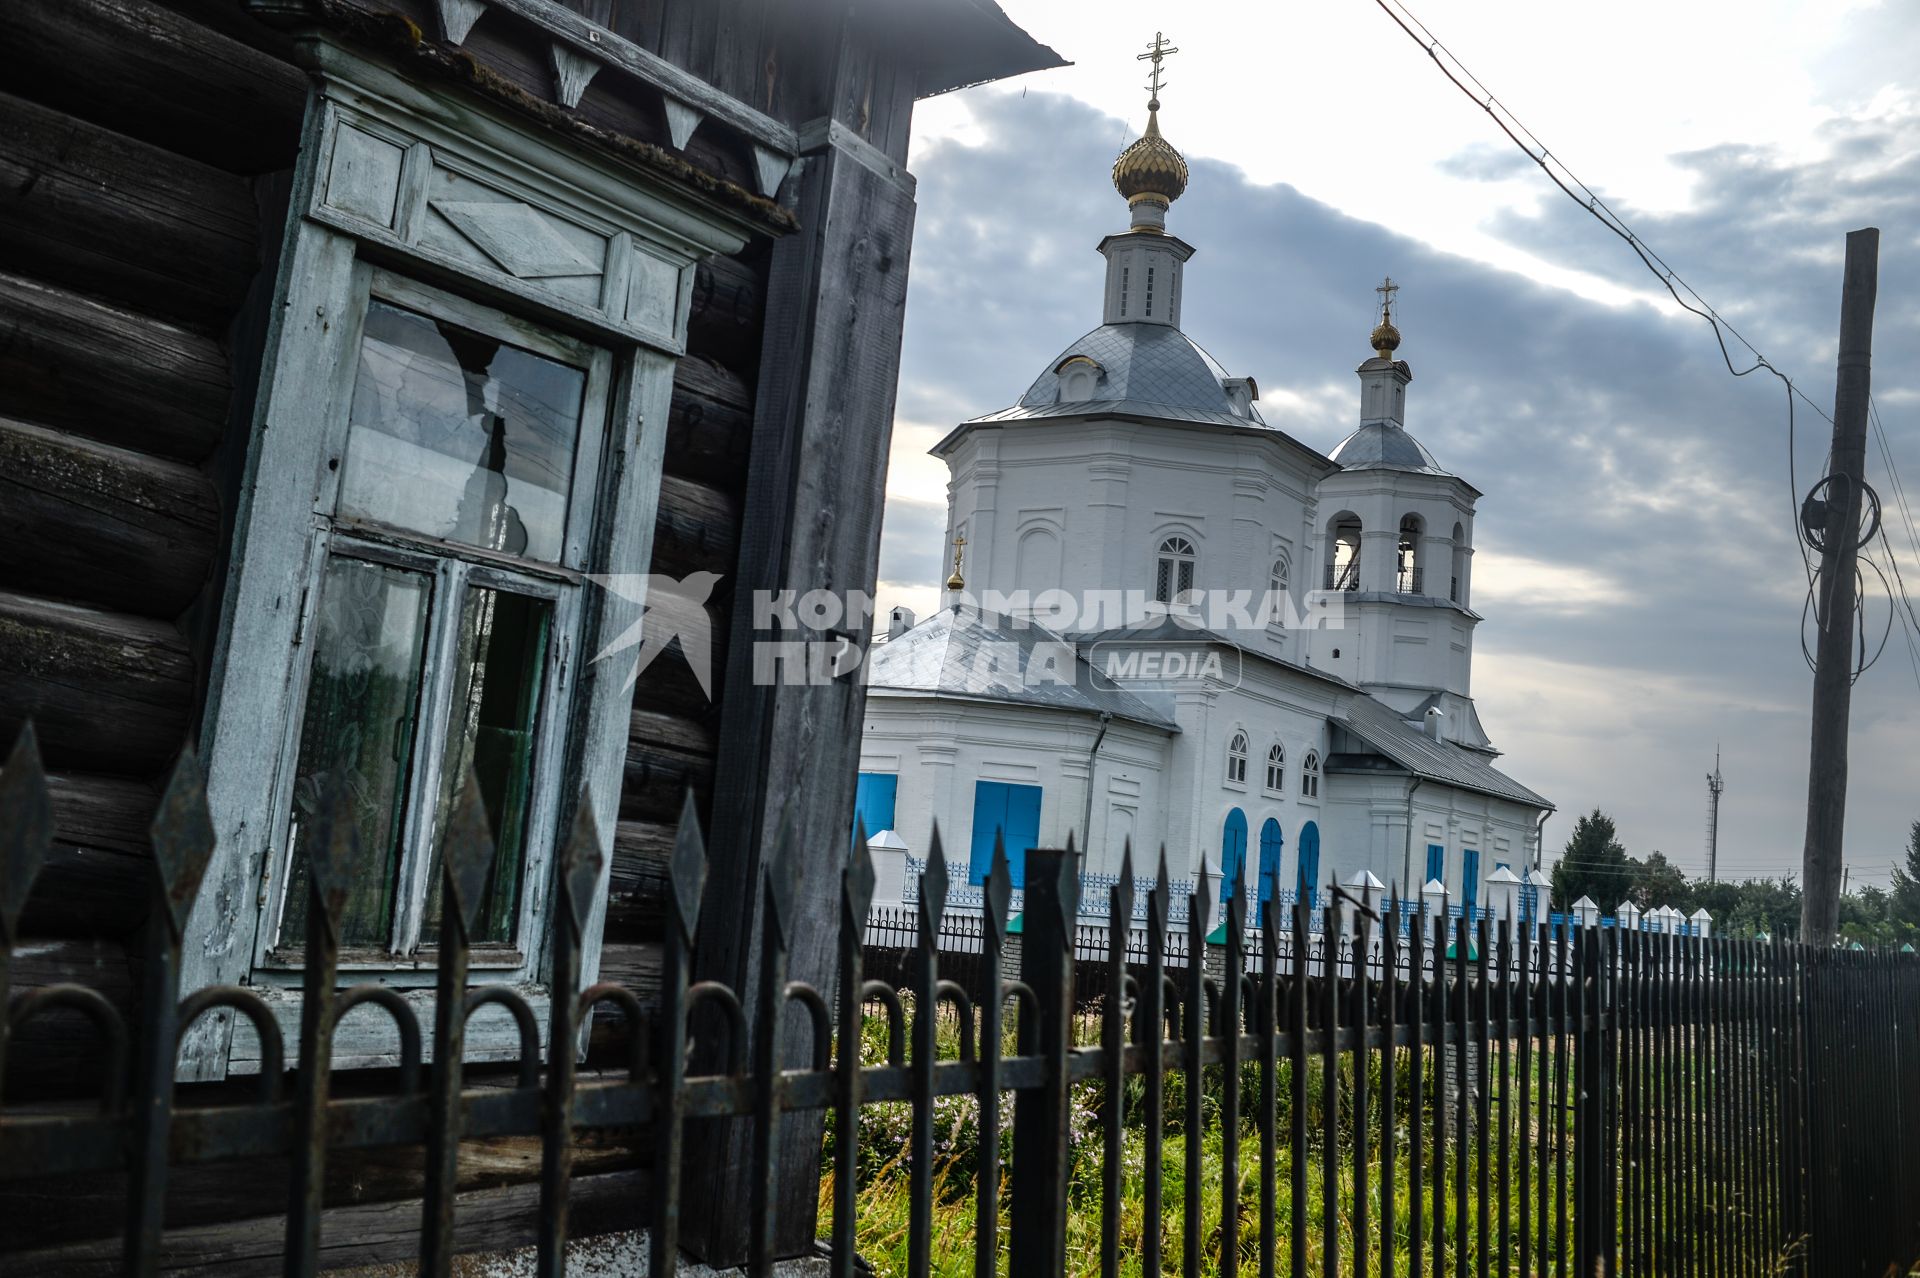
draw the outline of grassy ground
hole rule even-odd
[[[1422,1115],[1426,1166],[1422,1250],[1428,1272],[1433,1272],[1432,1064],[1428,1057],[1427,1098],[1412,1108],[1408,1058],[1403,1051],[1396,1058],[1398,1103],[1391,1117],[1378,1111],[1381,1059],[1369,1058],[1370,1108],[1366,1239],[1356,1245],[1356,1171],[1353,1138],[1353,1059],[1342,1060],[1335,1236],[1342,1271],[1354,1271],[1357,1245],[1365,1246],[1368,1272],[1381,1274],[1380,1225],[1385,1195],[1390,1195],[1396,1224],[1393,1272],[1408,1273],[1411,1217],[1411,1111]],[[910,1109],[902,1103],[865,1109],[860,1132],[858,1247],[880,1275],[905,1275],[910,1205]],[[946,1097],[936,1102],[932,1273],[957,1278],[972,1274],[978,1146],[977,1107],[972,1097]],[[1069,1273],[1098,1274],[1102,1189],[1104,1084],[1076,1086],[1070,1119]],[[1162,1266],[1165,1273],[1180,1273],[1185,1220],[1184,1076],[1174,1072],[1165,1079],[1161,1200]],[[1146,1134],[1140,1125],[1143,1081],[1127,1083],[1120,1205],[1123,1275],[1143,1275],[1140,1247],[1145,1218]],[[1261,1220],[1261,1176],[1258,1127],[1259,1070],[1250,1066],[1242,1069],[1239,1179],[1240,1253],[1246,1272],[1256,1272]],[[1203,1272],[1220,1269],[1223,1144],[1218,1104],[1225,1078],[1217,1067],[1207,1071],[1202,1140],[1201,1239]],[[1323,1225],[1322,1067],[1308,1063],[1307,1250],[1310,1269],[1319,1272],[1328,1240]],[[1276,1226],[1280,1266],[1288,1265],[1292,1203],[1291,1066],[1279,1065]],[[1470,1269],[1478,1265],[1478,1165],[1469,1160],[1465,1211],[1454,1199],[1454,1127],[1448,1122],[1445,1236],[1465,1247]],[[1499,1217],[1497,1147],[1489,1156],[1488,1268],[1497,1270],[1503,1241],[1516,1265],[1522,1228],[1537,1228]],[[1534,1272],[1550,1272],[1561,1246],[1551,1226],[1556,1173],[1567,1161],[1556,1152],[1543,1161],[1548,1179],[1529,1182],[1535,1210],[1548,1206],[1547,1251],[1534,1250]],[[823,1235],[831,1216],[833,1134],[828,1132],[820,1200]],[[1509,1147],[1510,1203],[1517,1203],[1523,1160],[1517,1130]],[[1383,1135],[1396,1143],[1393,1184],[1381,1184]],[[1004,1245],[1010,1185],[1004,1179],[996,1228]],[[1548,1089],[1536,1068],[1533,1091],[1536,1118]],[[1493,1097],[1503,1094],[1496,1057],[1487,1063]],[[1002,1158],[1011,1159],[1011,1136],[1002,1131]],[[952,1054],[953,1027],[944,1027],[945,1055]],[[1444,1266],[1450,1269],[1456,1252],[1443,1248]],[[1002,1118],[1011,1127],[1011,1093]],[[885,1055],[872,1038],[872,1060]]]

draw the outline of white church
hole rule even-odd
[[[900,608],[870,658],[856,821],[923,862],[937,822],[955,884],[979,883],[1001,836],[1018,884],[1026,848],[1068,844],[1083,851],[1083,886],[1109,881],[1130,838],[1143,875],[1164,845],[1175,877],[1242,875],[1250,899],[1290,904],[1304,884],[1322,897],[1329,883],[1443,884],[1457,908],[1486,907],[1490,884],[1506,890],[1539,864],[1540,834],[1552,803],[1501,772],[1471,697],[1473,527],[1478,489],[1446,469],[1405,427],[1411,368],[1397,357],[1391,281],[1359,375],[1358,425],[1326,453],[1263,422],[1254,378],[1230,375],[1183,330],[1183,271],[1196,249],[1167,230],[1167,214],[1189,179],[1184,157],[1160,135],[1155,98],[1144,135],[1121,152],[1111,173],[1131,222],[1097,246],[1107,261],[1102,323],[1051,358],[1014,406],[961,423],[932,450],[950,468],[948,536],[956,561],[941,610],[922,621]],[[1267,614],[1220,605],[1235,596],[1279,602]]]

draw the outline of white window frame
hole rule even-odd
[[[1303,756],[1300,785],[1302,798],[1318,799],[1322,772],[1320,756],[1318,750],[1310,750]]]
[[[1284,553],[1276,555],[1270,571],[1269,584],[1270,602],[1275,610],[1267,619],[1269,633],[1276,638],[1284,638],[1292,611],[1288,598],[1290,578],[1290,557]]]
[[[642,598],[586,583],[601,575],[642,580],[650,567],[674,364],[683,351],[695,263],[708,254],[737,252],[755,228],[743,215],[617,164],[554,145],[548,133],[503,112],[408,81],[323,38],[314,44],[315,73],[262,354],[260,382],[235,511],[235,532],[201,742],[217,844],[182,947],[182,989],[250,983],[272,1009],[290,1054],[298,1050],[300,973],[275,936],[283,909],[291,776],[311,657],[310,629],[326,556],[344,551],[433,569],[438,595],[426,642],[445,661],[457,632],[457,591],[467,583],[499,585],[553,599],[516,938],[510,951],[475,950],[475,980],[519,989],[546,1033],[552,854],[584,798],[591,806],[603,863],[581,942],[582,981],[596,980],[632,695],[628,666],[586,658],[641,617]],[[334,517],[366,307],[374,296],[584,368],[588,376],[560,561],[547,565]],[[565,239],[584,260],[514,265],[440,211],[440,197],[494,204]],[[250,1028],[219,1012],[202,1018],[184,1038],[178,1076],[198,1080],[259,1070],[259,1045]],[[416,936],[431,844],[437,753],[415,764],[417,800],[404,817],[414,856],[399,949]],[[428,951],[394,956],[347,955],[343,966],[395,988],[430,1026],[436,975]],[[343,1020],[333,1048],[337,1068],[389,1065],[398,1060],[398,1037],[389,1018],[367,1015]],[[505,1060],[519,1055],[518,1031],[509,1017],[477,1015],[468,1026],[468,1059]],[[440,703],[420,706],[419,724],[446,713],[452,679],[428,680]]]
[[[1193,589],[1197,571],[1197,549],[1192,540],[1183,535],[1176,534],[1165,537],[1160,543],[1155,558],[1154,596],[1156,602],[1167,604],[1179,603]],[[1164,587],[1160,581],[1163,573],[1168,581]]]
[[[1284,795],[1285,752],[1283,743],[1275,742],[1270,748],[1267,756],[1265,780],[1265,792],[1270,795]]]
[[[1250,741],[1246,731],[1237,728],[1230,737],[1227,748],[1226,771],[1226,780],[1229,785],[1241,788],[1245,788],[1248,759],[1250,750]]]
[[[450,714],[453,662],[460,608],[469,585],[547,600],[553,608],[541,684],[518,908],[512,939],[505,946],[475,945],[470,966],[507,979],[534,979],[552,854],[559,840],[558,813],[566,798],[553,782],[565,765],[574,658],[583,616],[587,548],[596,523],[619,517],[597,483],[608,443],[607,415],[614,360],[608,350],[517,321],[510,314],[361,261],[353,274],[353,362],[356,375],[363,319],[374,302],[386,303],[498,339],[583,371],[584,388],[559,562],[547,563],[460,545],[334,513],[339,497],[348,442],[351,379],[324,447],[342,466],[324,468],[316,504],[288,716],[272,801],[264,911],[255,942],[256,978],[273,984],[279,972],[299,973],[304,937],[283,934],[293,854],[290,836],[293,785],[314,654],[313,636],[328,561],[347,558],[410,569],[431,579],[433,591],[403,826],[394,907],[394,944],[386,957],[343,950],[340,970],[375,972],[401,988],[432,983],[432,946],[420,947],[422,915],[428,893],[443,761],[434,729]]]

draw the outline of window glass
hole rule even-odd
[[[441,921],[441,862],[450,813],[470,765],[478,781],[481,801],[496,841],[494,862],[483,892],[471,940],[477,943],[513,943],[517,917],[532,784],[535,735],[552,605],[503,590],[470,588],[462,609],[454,668],[455,681],[444,750],[435,847],[429,871],[427,904],[421,930],[421,943],[436,943]]]
[[[362,860],[340,921],[340,944],[386,946],[390,941],[393,896],[417,711],[431,585],[425,574],[351,558],[334,558],[325,568],[314,623],[314,653],[296,763],[291,838],[293,852],[281,935],[285,944],[303,944],[309,894],[308,839],[337,779],[344,779],[358,830]]]
[[[585,372],[461,327],[375,300],[367,310],[338,505],[339,513],[508,554],[549,561],[560,560],[586,380]]]

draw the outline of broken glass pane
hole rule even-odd
[[[359,360],[339,502],[340,513],[416,531],[433,537],[534,559],[559,560],[586,382],[584,371],[458,326],[376,300],[369,305]]]
[[[435,944],[442,919],[442,861],[449,814],[471,765],[479,784],[481,801],[496,842],[494,861],[479,900],[471,942],[507,944],[514,942],[532,788],[533,749],[551,613],[550,603],[500,590],[476,587],[469,589],[462,610],[436,826],[438,833],[432,859],[421,943]]]
[[[351,888],[337,928],[342,946],[387,946],[391,943],[392,908],[427,625],[430,583],[424,574],[350,558],[334,558],[326,566],[314,623],[314,657],[300,733],[290,834],[292,854],[281,944],[303,945],[309,898],[309,836],[317,831],[316,819],[339,779],[344,781],[359,839],[360,863],[351,870]]]

